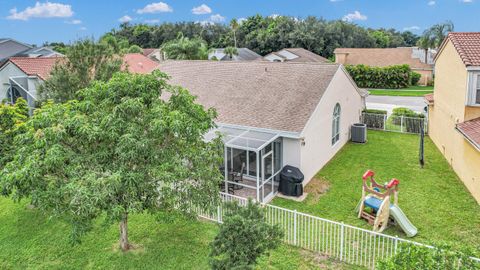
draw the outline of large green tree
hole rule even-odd
[[[21,133],[24,123],[28,118],[29,108],[28,110],[27,102],[22,98],[18,98],[15,104],[13,105],[5,103],[0,103],[0,171],[6,163],[11,160],[12,156],[14,152],[14,138],[17,134]]]
[[[72,224],[72,240],[79,240],[81,235],[87,232],[96,218],[104,216],[107,223],[119,222],[120,228],[120,248],[125,251],[131,247],[128,238],[128,218],[132,213],[175,211],[191,215],[195,206],[208,209],[217,203],[221,175],[218,169],[222,157],[219,138],[207,143],[202,136],[214,127],[215,110],[205,110],[186,89],[168,86],[163,74],[156,72],[151,75],[135,75],[121,72],[116,74],[107,82],[96,82],[90,87],[78,92],[79,99],[59,104],[48,102],[41,108],[36,110],[33,116],[26,124],[26,131],[15,138],[16,153],[12,161],[6,165],[0,176],[0,185],[6,195],[11,195],[15,201],[28,197],[34,206],[54,216],[62,217]]]
[[[123,61],[121,55],[117,54],[112,46],[105,42],[98,42],[88,39],[80,40],[71,45],[67,50],[64,58],[58,61],[52,70],[50,76],[40,88],[39,93],[42,100],[52,99],[56,102],[64,102],[78,97],[77,94],[79,90],[89,86],[95,80],[106,81],[111,78],[114,73],[120,71]]]
[[[206,43],[202,39],[198,38],[189,38],[184,36],[183,33],[179,33],[177,39],[170,41],[166,43],[162,46],[162,50],[166,55],[167,59],[186,60],[204,60],[208,59],[208,47]]]

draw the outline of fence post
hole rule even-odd
[[[344,250],[344,231],[345,225],[344,227],[344,222],[341,223],[341,227],[340,244],[340,261],[342,261]]]
[[[403,132],[403,126],[404,118],[402,114],[401,119],[401,128],[400,132],[404,133]]]
[[[217,219],[218,223],[221,223],[221,206],[219,206],[221,205],[217,206]]]
[[[395,236],[394,251],[394,255],[398,254],[397,253],[398,238],[398,236]]]
[[[387,114],[384,114],[383,129],[386,130],[387,118]]]
[[[297,210],[294,210],[293,231],[293,239],[294,245],[297,245]]]

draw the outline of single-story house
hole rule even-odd
[[[4,64],[0,66],[0,100],[6,100],[9,102],[14,103],[17,98],[22,97],[27,101],[29,106],[33,109],[38,98],[37,93],[38,86],[49,78],[51,70],[57,62],[65,58],[61,57],[42,57],[38,58],[26,57],[11,57]],[[150,73],[158,67],[158,63],[140,54],[126,54],[124,57],[124,67],[130,72],[144,74]]]
[[[286,164],[300,168],[305,177],[303,185],[307,184],[315,175],[342,147],[350,138],[350,126],[360,121],[361,113],[365,106],[365,97],[367,93],[357,87],[342,65],[337,64],[305,63],[279,63],[263,61],[165,61],[158,68],[171,77],[170,84],[183,86],[197,97],[198,102],[208,108],[215,108],[218,114],[217,123],[218,129],[206,134],[206,139],[210,139],[219,132],[224,135],[225,155],[225,192],[230,184],[241,189],[240,191],[265,203],[276,195],[280,171]],[[243,182],[231,181],[226,172],[235,171],[243,175]]]
[[[233,55],[232,57],[224,53],[225,48],[215,48],[217,49],[212,49],[212,50],[209,54],[208,59],[210,60],[225,61],[246,61],[261,60],[262,56],[251,50],[247,48],[237,48],[237,55]]]
[[[480,32],[473,32],[469,33],[450,33],[440,47],[435,60],[435,90],[433,94],[428,95],[424,98],[428,104],[429,136],[460,178],[476,200],[480,203]]]
[[[338,48],[334,50],[335,58],[335,62],[344,65],[364,65],[378,67],[385,67],[395,65],[400,65],[407,64],[415,72],[421,74],[420,85],[426,85],[433,80],[434,64],[433,59],[436,51],[428,50],[426,55],[424,50],[417,47],[399,47],[397,48]]]
[[[274,62],[310,62],[325,63],[329,63],[329,60],[321,56],[303,48],[287,48],[274,52],[273,52],[263,57],[263,59],[267,61]]]

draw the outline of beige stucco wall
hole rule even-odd
[[[420,80],[419,80],[418,84],[423,86],[427,85],[429,81],[433,81],[433,71],[431,70],[427,70],[413,69],[413,71],[420,74],[421,76]]]
[[[351,124],[359,122],[360,116],[364,106],[364,101],[342,68],[339,68],[323,96],[314,113],[313,113],[301,135],[304,139],[305,145],[300,148],[301,165],[300,167],[305,176],[304,184],[307,184],[315,175],[344,145],[350,139],[350,128]],[[333,147],[331,143],[332,135],[332,125],[333,113],[334,107],[338,102],[341,107],[340,130],[340,139]]]
[[[480,152],[472,145],[455,129],[456,124],[464,121],[466,112],[465,101],[466,97],[468,72],[452,43],[448,41],[441,53],[437,58],[434,97],[434,105],[429,107],[429,135],[435,144],[445,157],[455,171],[478,202],[480,203]]]

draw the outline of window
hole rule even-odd
[[[480,75],[477,75],[476,85],[475,90],[475,102],[476,104],[480,104]]]
[[[340,104],[337,103],[335,106],[333,113],[332,126],[332,145],[339,141],[340,135],[340,121],[341,109]]]

